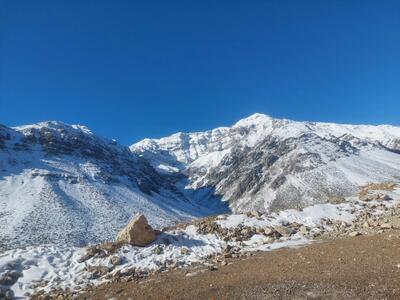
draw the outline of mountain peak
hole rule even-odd
[[[70,125],[60,121],[56,121],[52,120],[51,121],[47,121],[39,122],[34,124],[15,127],[14,128],[15,130],[20,131],[24,131],[34,129],[39,129],[46,128],[52,130],[58,131],[62,130],[73,131],[78,131],[87,134],[93,135],[92,131],[88,128],[86,126],[80,125]]]
[[[255,113],[245,118],[238,121],[234,126],[238,126],[243,127],[252,126],[265,123],[268,122],[270,122],[273,118],[268,115],[260,113]]]

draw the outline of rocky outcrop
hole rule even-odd
[[[5,300],[10,300],[14,299],[14,293],[10,288],[6,287],[1,287],[0,285],[0,299]]]
[[[122,229],[117,236],[117,241],[122,241],[126,242],[135,246],[145,246],[153,242],[156,238],[156,233],[153,229],[148,223],[147,218],[141,214],[134,217],[125,228]]]
[[[183,184],[193,189],[212,188],[217,195],[228,202],[232,211],[236,213],[243,213],[255,210],[266,212],[278,211],[289,208],[298,209],[317,203],[341,203],[342,199],[355,194],[361,183],[356,179],[361,177],[372,182],[380,182],[386,180],[399,181],[398,168],[400,157],[399,147],[400,128],[388,126],[360,126],[291,121],[276,119],[261,114],[257,114],[240,121],[231,127],[225,127],[203,132],[175,134],[171,136],[153,140],[147,139],[129,147],[133,152],[148,160],[154,167],[163,166],[160,172],[164,174],[170,170],[174,174],[183,174],[188,178]],[[390,168],[385,161],[393,162]],[[373,169],[370,162],[374,161]]]

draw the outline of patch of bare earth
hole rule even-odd
[[[205,267],[200,266],[183,270],[177,270],[152,276],[148,280],[139,282],[119,282],[102,285],[79,296],[79,299],[200,299],[400,299],[400,232],[396,230],[391,230],[384,233],[370,236],[362,236],[326,241],[299,248],[289,248],[268,252],[258,253],[246,259],[234,260],[225,266],[221,266],[216,270],[212,271]]]
[[[33,297],[39,299],[123,299],[276,299],[400,299],[400,204],[389,207],[384,203],[391,199],[385,192],[392,191],[398,185],[390,183],[364,185],[359,194],[359,198],[364,200],[361,211],[352,224],[326,220],[320,226],[321,233],[313,237],[319,240],[313,244],[298,248],[286,248],[273,251],[238,255],[224,252],[221,260],[210,259],[209,267],[206,263],[182,269],[176,269],[162,273],[156,272],[141,274],[134,271],[127,277],[111,276],[112,282],[89,288],[83,293],[63,293],[39,294]],[[211,217],[195,222],[199,232],[217,234],[228,239],[249,238],[257,230],[248,228],[226,232],[215,222],[215,218]],[[115,243],[111,243],[90,248],[87,254],[87,258],[113,253],[122,245]],[[286,229],[302,232],[306,235],[310,233],[306,227],[288,224]],[[279,228],[270,228],[270,232],[279,232]],[[255,212],[253,217],[260,217]],[[381,214],[374,214],[378,210]]]

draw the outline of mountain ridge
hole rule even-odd
[[[147,215],[154,226],[160,228],[176,222],[210,214],[215,211],[226,211],[225,205],[220,205],[217,201],[208,207],[196,201],[192,201],[174,185],[180,176],[157,173],[148,162],[114,141],[98,137],[82,126],[72,126],[59,122],[43,122],[34,125],[14,128],[0,126],[0,248],[51,243],[79,245],[112,240],[121,227],[136,213],[143,213]]]
[[[255,210],[268,212],[291,208],[300,208],[317,203],[329,202],[332,197],[344,197],[354,193],[359,186],[369,182],[400,181],[400,127],[385,125],[339,125],[332,123],[298,122],[257,114],[239,121],[230,127],[219,127],[210,131],[191,133],[179,133],[160,139],[146,139],[129,147],[121,145],[113,140],[98,136],[85,126],[53,121],[15,127],[0,126],[0,248],[48,243],[82,245],[110,240],[134,213],[144,213],[155,227],[161,227],[189,219],[215,214]]]
[[[352,157],[355,163],[369,164],[368,155],[379,155],[379,150],[389,156],[400,151],[400,127],[385,125],[375,126],[293,121],[285,119],[277,119],[261,114],[255,114],[237,122],[231,127],[222,127],[204,132],[184,133],[174,134],[165,138],[141,141],[129,147],[132,151],[147,159],[154,167],[162,172],[180,172],[188,174],[191,187],[197,188],[212,185],[223,199],[230,202],[233,209],[242,210],[246,207],[267,210],[271,206],[273,195],[278,187],[282,185],[286,179],[297,180],[300,173],[307,174],[308,169],[318,171],[329,166],[330,161]],[[265,205],[260,204],[253,206],[254,202],[261,202],[253,195],[263,188],[257,182],[266,179],[272,187],[257,198],[267,198]],[[342,184],[345,195],[355,191],[357,185],[366,180],[352,180]],[[389,170],[390,176],[371,176],[370,180],[391,180],[398,179],[394,170]],[[336,184],[330,193],[325,192],[325,197],[309,196],[316,200],[325,201],[340,189]],[[304,189],[301,185],[307,186],[305,182],[287,187],[295,190]],[[248,196],[249,200],[236,206],[234,202]],[[381,162],[376,166],[377,170],[386,169],[386,163]],[[251,193],[243,193],[249,183],[253,184]],[[304,198],[303,192],[292,191],[291,194]],[[336,169],[331,172],[349,172],[349,165],[343,170]],[[359,169],[357,175],[373,172]],[[245,170],[254,165],[259,171]],[[239,161],[247,160],[239,168]],[[233,189],[228,187],[236,183],[237,187]],[[398,156],[393,156],[394,161],[398,162]],[[287,169],[284,175],[279,171]],[[249,158],[248,153],[252,153],[253,158]],[[284,201],[283,194],[280,201]],[[275,205],[278,209],[281,205]]]

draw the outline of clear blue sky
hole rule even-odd
[[[130,144],[145,137],[160,137],[179,131],[198,131],[231,124],[255,112],[299,120],[327,121],[355,123],[388,123],[400,125],[400,1],[319,1],[183,1],[28,1],[0,0],[0,123],[11,126],[47,120],[59,120],[72,124],[84,124],[100,135],[117,139],[124,144]]]

